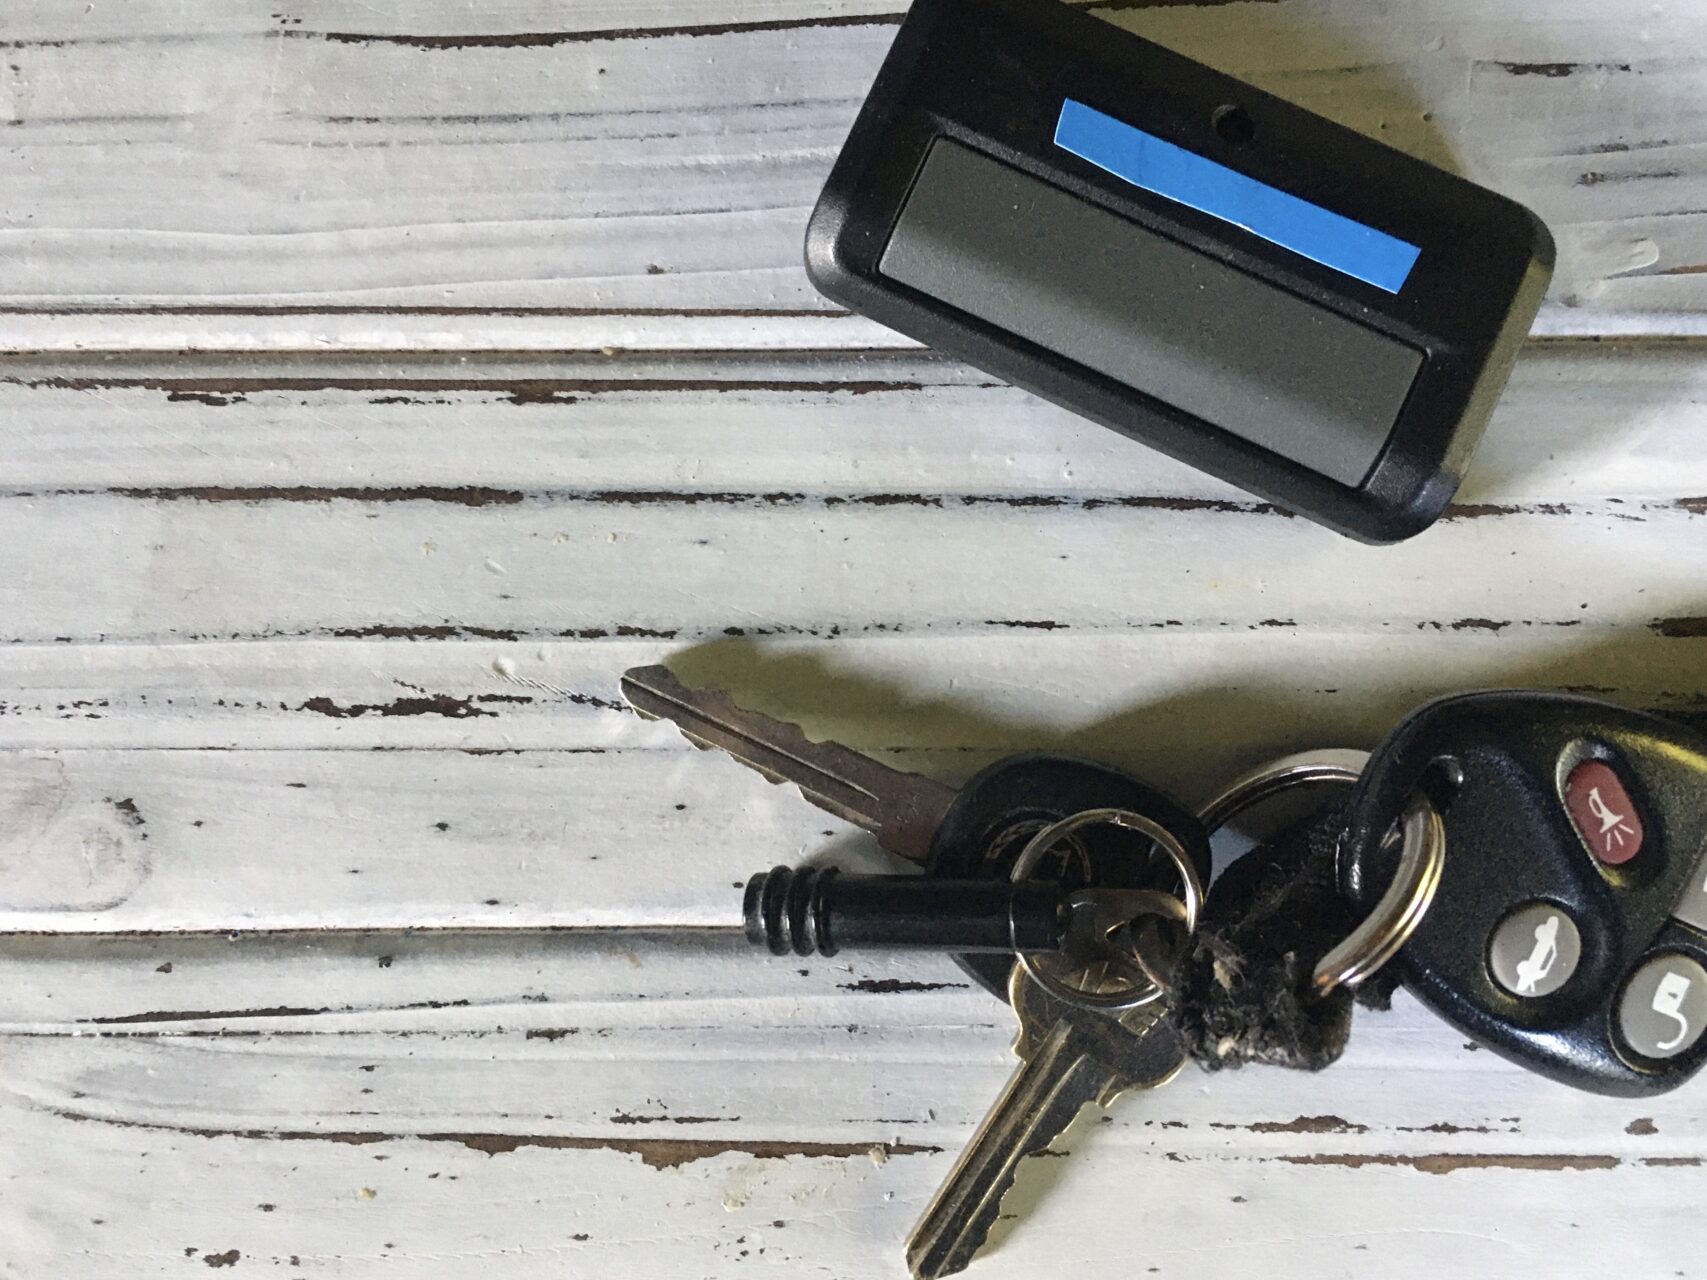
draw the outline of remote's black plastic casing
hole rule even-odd
[[[1394,962],[1405,988],[1475,1040],[1544,1076],[1593,1092],[1630,1096],[1664,1092],[1693,1075],[1707,1056],[1699,990],[1672,1017],[1697,1038],[1672,1056],[1652,1057],[1632,1046],[1622,1029],[1621,1011],[1642,969],[1675,959],[1678,969],[1707,964],[1707,739],[1679,722],[1587,698],[1559,694],[1501,691],[1451,696],[1426,705],[1402,722],[1377,749],[1356,789],[1340,855],[1341,888],[1364,910],[1374,905],[1393,874],[1398,851],[1383,838],[1415,789],[1440,795],[1447,841],[1444,868],[1433,903]],[[1540,994],[1518,995],[1496,979],[1491,949],[1497,930],[1529,903],[1568,915],[1580,940],[1580,956],[1560,987]],[[1617,779],[1598,800],[1598,821],[1573,820],[1567,796],[1580,766]],[[1603,835],[1625,841],[1613,855],[1594,851]],[[1707,986],[1707,973],[1698,973],[1692,985]]]
[[[1544,224],[1521,205],[1054,0],[915,0],[813,212],[805,243],[811,280],[833,300],[1278,504],[1366,542],[1393,542],[1423,530],[1447,507],[1552,275],[1553,242]],[[1414,264],[1397,288],[1371,283],[1218,216],[1140,185],[1058,143],[1072,109],[1116,138],[1134,139],[1211,183],[1225,179],[1289,210],[1357,229],[1323,241],[1326,259],[1362,235],[1416,249]]]

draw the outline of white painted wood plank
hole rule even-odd
[[[733,773],[740,767],[690,750],[660,752],[535,752],[519,756],[437,752],[81,752],[1,756],[0,926],[8,930],[266,929],[739,924],[739,885],[753,872],[841,843],[859,863],[874,859],[866,840],[789,792]],[[715,803],[718,783],[745,785],[741,803]]]
[[[600,4],[568,16],[548,4],[426,5],[422,14],[337,3],[275,19],[257,10],[211,20],[163,3],[122,19],[33,5],[0,29],[12,178],[0,223],[1,345],[25,349],[73,342],[98,324],[32,314],[86,308],[259,308],[254,316],[163,318],[163,328],[214,347],[279,348],[304,331],[336,342],[387,327],[271,314],[273,308],[529,308],[667,312],[823,310],[798,266],[804,216],[893,32],[894,13],[856,20],[865,6],[717,4]],[[1554,19],[1517,4],[1437,0],[1396,11],[1324,0],[1284,8],[1252,4],[1120,10],[1111,19],[1532,202],[1558,231],[1562,268],[1541,328],[1547,332],[1700,331],[1702,210],[1707,14],[1696,4],[1631,21],[1624,7],[1599,3]],[[574,315],[559,345],[595,343],[596,323]],[[414,319],[399,327],[431,343],[456,326]],[[503,331],[477,319],[456,345],[479,346]],[[616,315],[606,342],[628,340],[634,323]],[[549,315],[520,325],[545,342]]]
[[[1707,549],[1698,503],[1608,501],[1462,517],[1396,548],[1367,548],[1257,505],[1053,499],[1043,511],[1027,497],[956,495],[901,503],[855,495],[546,494],[479,505],[451,500],[212,500],[195,495],[58,494],[0,497],[0,544],[13,548],[9,577],[0,583],[0,639],[37,644],[67,638],[125,643],[336,635],[378,628],[443,628],[538,639],[620,633],[623,628],[689,641],[724,635],[926,633],[950,635],[1029,626],[1097,630],[1245,628],[1273,618],[1333,629],[1376,623],[1397,632],[1442,625],[1650,627],[1698,616]],[[1478,566],[1475,574],[1441,572],[1453,564]]]
[[[1009,1067],[1001,1009],[981,993],[945,988],[877,994],[818,969],[627,942],[591,945],[512,1003],[351,1017],[284,1014],[261,1023],[326,1034],[254,1034],[255,1017],[105,1025],[106,1036],[7,1035],[0,1088],[2,1211],[30,1274],[97,1275],[117,1257],[160,1271],[236,1251],[243,1267],[299,1260],[305,1274],[355,1274],[379,1265],[403,1275],[536,1274],[542,1258],[614,1273],[720,1274],[813,1263],[839,1275],[898,1275],[900,1240]],[[1425,1276],[1424,1263],[1483,1274],[1553,1249],[1552,1275],[1594,1276],[1611,1248],[1640,1275],[1688,1267],[1695,1240],[1676,1228],[1675,1205],[1699,1194],[1704,1125],[1685,1095],[1628,1103],[1577,1095],[1464,1048],[1431,1017],[1403,998],[1392,1014],[1363,1017],[1346,1060],[1321,1078],[1258,1070],[1207,1078],[1194,1072],[1066,1135],[1072,1159],[1031,1161],[1010,1208],[1022,1213],[978,1264],[989,1276],[1048,1273],[1048,1259],[1115,1260],[1168,1272],[1215,1264],[1288,1276],[1359,1273],[1365,1252],[1388,1274]],[[65,958],[59,981],[86,1008],[88,963]],[[149,956],[138,949],[99,970],[127,988]],[[939,959],[895,970],[925,984],[954,975]],[[195,962],[151,978],[162,987],[197,979]],[[408,981],[403,960],[371,978]],[[439,968],[456,991],[456,964]]]
[[[27,1116],[11,1122],[4,1172],[14,1187],[18,1274],[105,1278],[116,1264],[166,1275],[190,1265],[284,1267],[283,1275],[538,1276],[543,1265],[599,1275],[797,1274],[808,1267],[851,1278],[899,1276],[903,1236],[952,1159],[947,1153],[895,1154],[878,1165],[870,1155],[758,1146],[653,1169],[635,1152],[527,1146],[493,1157],[451,1141],[403,1140],[376,1145],[140,1131]],[[1017,1196],[1030,1203],[979,1264],[981,1276],[1047,1275],[1064,1260],[1190,1276],[1210,1260],[1232,1272],[1295,1277],[1360,1274],[1370,1265],[1399,1278],[1495,1273],[1545,1255],[1551,1276],[1588,1278],[1604,1274],[1608,1255],[1645,1276],[1686,1271],[1695,1254],[1677,1215],[1703,1189],[1699,1168],[1577,1167],[1573,1152],[1472,1163],[1443,1177],[1330,1151],[1321,1167],[1231,1156],[1192,1166],[1153,1150],[1117,1148],[1098,1130],[1067,1161],[1034,1161]]]
[[[1427,632],[1375,642],[1371,632],[1334,636],[1276,629],[1271,636],[1033,637],[775,643],[759,651],[733,644],[670,655],[640,643],[570,644],[511,659],[499,645],[297,644],[118,649],[130,662],[95,664],[88,696],[5,708],[3,737],[61,749],[0,751],[0,931],[52,931],[734,926],[744,879],[774,863],[824,859],[859,868],[890,866],[867,837],[719,754],[694,751],[667,726],[644,723],[622,709],[615,681],[627,665],[667,655],[690,680],[732,689],[743,702],[928,775],[957,783],[1005,752],[1045,748],[1106,760],[1199,804],[1227,778],[1269,757],[1324,745],[1372,746],[1401,714],[1433,695],[1480,686],[1561,687],[1699,713],[1707,685],[1707,646],[1700,637],[1600,635],[1597,645],[1555,628],[1535,636]],[[262,690],[239,686],[268,651],[324,692],[294,700],[278,682]],[[17,650],[16,673],[34,657],[58,673],[65,650]],[[347,683],[350,670],[369,672],[366,689]],[[319,664],[291,660],[302,649],[318,650]],[[273,750],[223,750],[232,742]]]
[[[590,751],[676,746],[622,709],[618,678],[629,667],[665,660],[694,684],[730,689],[747,705],[862,749],[994,752],[1050,747],[1118,760],[1192,793],[1267,755],[1328,744],[1370,745],[1406,710],[1437,694],[1475,687],[1548,687],[1597,694],[1635,706],[1699,712],[1707,695],[1707,637],[1679,618],[1662,628],[1435,627],[1396,633],[1377,624],[1330,632],[1302,625],[1106,634],[1021,629],[954,636],[730,639],[689,646],[649,639],[512,643],[501,641],[261,641],[183,645],[0,645],[0,748],[411,749]],[[1181,719],[1193,728],[1156,736],[1149,726]]]
[[[1561,437],[1601,463],[1600,478],[1641,502],[1479,502],[1407,549],[1370,551],[1261,511],[1209,482],[1182,502],[1164,496],[1190,475],[941,361],[889,357],[856,366],[761,360],[707,379],[704,362],[623,366],[627,381],[513,378],[491,391],[365,383],[269,390],[209,381],[44,384],[22,375],[3,390],[32,430],[5,438],[20,489],[0,505],[12,518],[11,626],[36,628],[0,650],[0,742],[12,747],[547,748],[557,754],[479,765],[430,753],[343,766],[302,754],[273,760],[141,751],[15,759],[30,812],[48,812],[37,773],[74,766],[72,822],[41,848],[114,850],[112,875],[128,876],[126,797],[153,815],[146,888],[109,911],[78,860],[43,871],[8,917],[10,928],[249,928],[305,925],[714,923],[728,919],[727,885],[763,863],[837,842],[815,813],[622,712],[615,680],[624,667],[658,659],[859,747],[934,751],[920,766],[954,779],[999,751],[1058,745],[1124,764],[1192,797],[1262,756],[1332,741],[1369,745],[1402,711],[1433,694],[1488,683],[1591,689],[1640,705],[1697,706],[1707,685],[1700,603],[1699,363],[1687,348],[1582,356],[1543,346],[1524,366],[1486,497],[1573,495]],[[531,819],[583,790],[598,795],[573,832],[588,851],[632,843],[631,811],[649,812],[684,767],[681,802],[728,826],[680,825],[660,847],[684,851],[640,876],[561,860]],[[494,882],[477,840],[409,845],[399,832],[435,830],[451,797],[526,862]],[[248,781],[216,832],[195,828],[225,772]],[[956,494],[921,487],[969,460],[987,491]],[[296,761],[339,784],[312,800],[286,785]],[[1622,410],[1639,445],[1621,449],[1605,422]],[[1091,498],[1065,495],[1081,470],[1101,479]],[[1017,546],[993,580],[982,547]],[[802,450],[800,424],[822,424],[822,450]],[[737,544],[709,568],[701,541]],[[1149,725],[1191,722],[1189,742]],[[1118,594],[1105,590],[1112,564],[1130,580]],[[727,629],[771,634],[761,648]],[[757,438],[752,450],[703,445]]]
[[[618,943],[608,958],[576,943],[549,962],[548,993],[531,988],[510,1003],[441,1001],[436,1008],[198,1010],[173,1006],[138,1015],[102,1015],[55,1029],[9,1032],[8,1090],[41,1110],[238,1133],[294,1131],[389,1136],[444,1132],[624,1139],[778,1140],[863,1147],[870,1142],[951,1145],[976,1123],[1010,1067],[1011,1012],[941,959],[896,965],[898,991],[872,990],[881,980],[848,981],[824,961],[778,961],[674,947],[643,938]],[[1182,1130],[1166,1137],[1182,1155],[1211,1157],[1235,1142],[1259,1157],[1308,1150],[1510,1154],[1544,1151],[1576,1136],[1592,1152],[1634,1159],[1697,1150],[1707,1135],[1687,1092],[1648,1099],[1602,1099],[1549,1083],[1475,1048],[1406,996],[1391,1013],[1359,1012],[1350,1049],[1329,1073],[1314,1075],[1259,1067],[1209,1075],[1194,1068],[1133,1111],[1136,1129]],[[297,1112],[261,1082],[285,1069],[313,1074],[315,1060],[340,1066],[341,1087]],[[465,990],[443,953],[433,968],[441,995]],[[1284,1123],[1326,1109],[1340,1115],[1337,1126]],[[1396,1072],[1419,1080],[1432,1071],[1434,1084],[1396,1092]],[[153,980],[163,995],[181,983],[177,965]],[[1625,1132],[1635,1117],[1650,1119],[1658,1135]],[[487,1089],[468,1090],[462,1071],[481,1070]],[[553,1092],[552,1079],[574,1078],[576,1089]],[[88,960],[64,964],[88,980]]]
[[[0,368],[0,413],[15,429],[0,433],[0,484],[10,489],[361,487],[587,491],[618,490],[833,494],[1022,494],[1056,498],[1155,495],[1243,500],[1242,492],[957,363],[918,353],[869,352],[853,356],[759,355],[502,358],[457,363],[429,360],[224,361],[134,358],[9,362]],[[1538,342],[1527,348],[1490,424],[1458,501],[1464,505],[1566,503],[1586,498],[1659,499],[1707,495],[1707,349],[1696,343],[1590,344]]]

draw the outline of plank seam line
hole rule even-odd
[[[817,1142],[765,1140],[596,1137],[495,1132],[406,1132],[257,1129],[226,1129],[188,1126],[119,1118],[61,1108],[45,1108],[46,1113],[63,1120],[216,1139],[328,1142],[355,1145],[407,1141],[455,1143],[490,1156],[509,1154],[522,1147],[568,1150],[592,1150],[639,1156],[646,1166],[663,1169],[726,1155],[744,1155],[752,1159],[888,1157],[941,1154],[942,1147],[880,1139],[850,1142]]]
[[[475,48],[547,48],[566,44],[601,43],[674,38],[699,38],[866,26],[898,26],[906,14],[894,11],[663,26],[503,33],[424,34],[319,30],[285,25],[262,31],[144,37],[114,36],[0,40],[0,48],[64,47],[83,44],[176,43],[253,38],[321,41],[359,45],[395,45],[435,51]],[[1217,7],[1237,0],[1067,0],[1069,6],[1093,11],[1114,12],[1169,7]]]

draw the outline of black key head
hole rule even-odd
[[[1447,848],[1444,871],[1432,906],[1395,961],[1404,985],[1451,1023],[1496,1052],[1557,1081],[1599,1093],[1638,1096],[1672,1089],[1701,1067],[1707,1047],[1707,738],[1676,722],[1583,697],[1527,692],[1486,692],[1444,698],[1413,712],[1377,749],[1355,791],[1340,854],[1341,887],[1362,910],[1375,904],[1392,873],[1398,850],[1384,838],[1408,798],[1421,787],[1443,813]]]
[[[1133,810],[1157,822],[1177,838],[1190,855],[1203,883],[1208,884],[1211,866],[1209,843],[1195,815],[1172,797],[1116,769],[1066,755],[1028,753],[1006,758],[981,771],[965,784],[934,835],[927,875],[957,879],[1006,878],[1031,837],[1058,820],[1091,809],[1112,808]],[[1172,890],[1178,878],[1166,856],[1134,857],[1142,838],[1128,830],[1097,825],[1073,834],[1056,858],[1043,861],[1038,878],[1059,879],[1068,891],[1090,886]],[[956,959],[982,987],[1006,1001],[1012,956],[962,953]]]

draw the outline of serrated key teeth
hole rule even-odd
[[[934,833],[955,800],[956,792],[942,783],[894,768],[832,740],[812,740],[801,725],[742,708],[724,690],[687,688],[666,666],[654,665],[631,668],[621,679],[622,693],[640,715],[671,721],[694,745],[725,751],[772,782],[795,784],[810,803],[877,834],[881,844],[892,852],[920,863],[928,858]]]

